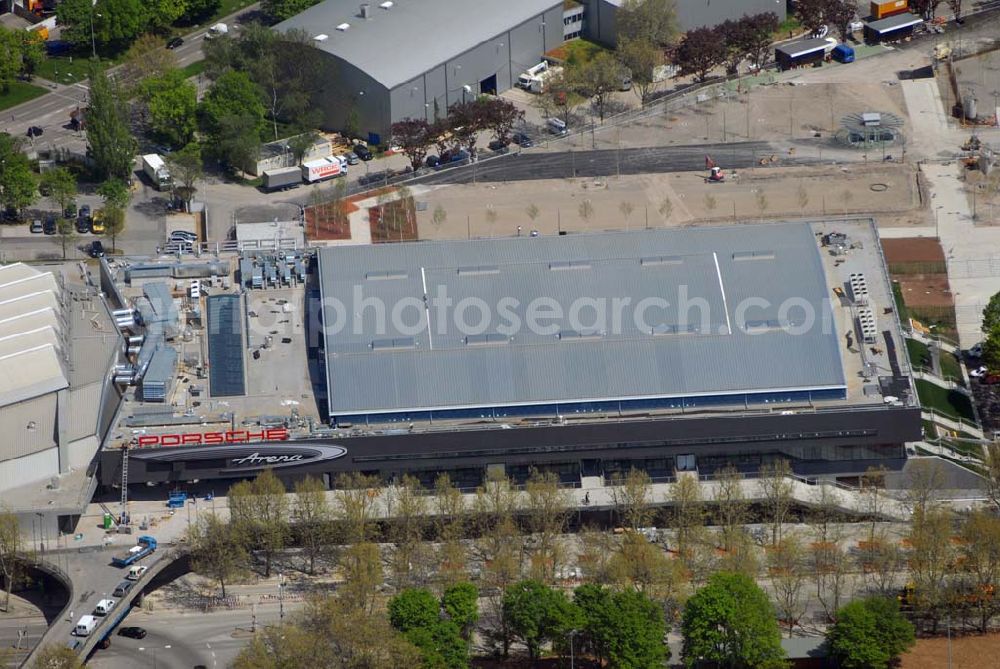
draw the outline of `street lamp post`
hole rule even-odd
[[[90,20],[91,35],[92,49],[92,57],[96,59],[96,44],[95,40],[94,19],[95,12],[94,9],[94,4],[91,4],[90,12],[89,16]],[[98,18],[102,15],[97,14]]]

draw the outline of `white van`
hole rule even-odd
[[[147,570],[147,567],[143,565],[132,565],[129,569],[128,573],[126,578],[132,581],[138,581],[141,577]]]
[[[566,123],[562,120],[553,116],[552,118],[547,119],[547,125],[550,132],[557,135],[564,135],[568,133]]]
[[[104,616],[111,612],[117,602],[112,599],[103,599],[99,601],[94,610],[95,615],[100,616]]]
[[[223,35],[227,35],[229,31],[228,26],[224,23],[216,23],[207,30],[205,37],[205,39],[211,39]]]
[[[74,630],[74,634],[77,636],[89,636],[96,627],[98,621],[94,616],[86,615],[80,618]]]

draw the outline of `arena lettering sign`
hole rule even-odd
[[[262,441],[287,441],[289,437],[288,429],[266,429],[258,432],[243,430],[196,433],[146,435],[138,436],[137,445],[141,447],[211,445],[242,443]]]
[[[294,454],[280,455],[262,455],[258,452],[255,452],[250,455],[240,458],[231,460],[231,464],[236,465],[267,465],[282,464],[302,461],[304,456],[298,453]]]

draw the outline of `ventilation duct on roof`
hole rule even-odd
[[[391,0],[387,0],[379,4],[379,6],[384,9],[388,10],[392,8],[394,4],[395,3]]]
[[[360,6],[360,11],[359,16],[364,19],[370,19],[370,3],[362,3]]]
[[[321,42],[328,40],[329,36],[325,34],[320,34],[313,37],[314,41]]]
[[[351,24],[347,23],[342,23],[337,26],[337,30],[343,32],[347,31]]]

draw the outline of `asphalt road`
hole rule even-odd
[[[514,153],[481,162],[469,167],[443,170],[423,177],[420,184],[435,184],[485,182],[608,176],[618,174],[647,174],[705,170],[705,155],[711,155],[726,171],[756,166],[761,158],[773,155],[780,157],[779,165],[818,164],[818,159],[801,155],[783,155],[782,148],[767,142],[753,142],[633,148],[617,150],[570,151],[558,153]]]
[[[129,669],[140,666],[156,669],[188,669],[201,664],[208,669],[228,667],[249,640],[253,614],[249,608],[209,613],[183,612],[174,610],[156,611],[149,613],[133,611],[121,624],[125,626],[140,626],[147,630],[146,639],[138,640],[114,635],[109,648],[95,651],[87,665],[94,669]],[[256,606],[256,624],[260,626],[279,622],[279,610],[277,605]],[[299,604],[285,604],[286,614]]]
[[[70,112],[76,108],[86,104],[89,90],[86,82],[67,85],[38,83],[51,88],[52,92],[0,113],[0,129],[15,136],[25,137],[28,126],[40,126],[45,133],[39,138],[30,140],[34,149],[69,148],[81,150],[85,147],[85,133],[73,131],[69,126]],[[207,30],[200,29],[184,37],[185,43],[173,51],[179,67],[183,67],[202,59],[202,44]],[[254,4],[220,20],[234,27],[238,27],[239,17],[256,11],[259,5]],[[114,72],[118,67],[109,70]]]

